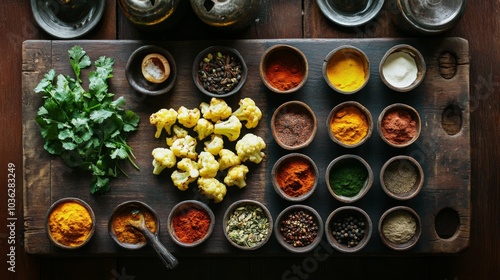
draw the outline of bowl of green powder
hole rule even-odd
[[[408,156],[400,155],[401,156],[396,156],[388,160],[383,166],[380,172],[380,179],[381,187],[388,196],[398,200],[408,200],[416,196],[422,188],[424,180],[424,173],[422,168],[418,161],[413,158]]]
[[[378,228],[381,240],[388,247],[394,250],[401,251],[408,250],[415,246],[419,239],[421,234],[421,221],[419,215],[412,209],[406,206],[397,206],[392,208],[391,208],[384,212],[380,219]]]
[[[370,189],[373,183],[373,172],[369,164],[362,158],[356,155],[347,154],[336,158],[330,162],[327,168],[325,176],[325,180],[329,191],[334,198],[341,202],[348,203],[352,203],[362,198]]]

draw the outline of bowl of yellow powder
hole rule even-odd
[[[407,92],[413,90],[423,82],[426,71],[426,63],[421,53],[415,48],[409,45],[401,44],[402,45],[397,45],[389,49],[385,54],[380,63],[379,68],[380,78],[386,86],[395,91],[402,92]]]
[[[326,122],[326,125],[328,129],[328,133],[331,140],[340,145],[347,148],[352,148],[360,146],[370,138],[373,130],[373,120],[370,111],[365,107],[359,103],[354,101],[349,101],[336,105],[330,112]]]
[[[91,207],[84,201],[78,198],[69,197],[61,199],[53,203],[47,212],[45,225],[48,237],[55,246],[65,249],[77,249],[87,244],[93,235],[95,230],[95,216]]]
[[[398,206],[391,208],[384,212],[379,221],[378,229],[382,242],[388,247],[394,250],[399,251],[409,250],[416,245],[420,237],[422,229],[420,217],[414,210],[406,206]]]
[[[346,45],[332,50],[326,57],[323,64],[322,69],[323,76],[328,85],[334,90],[343,94],[353,94],[361,90],[367,83],[370,77],[370,63],[366,54],[361,50],[353,46]]]

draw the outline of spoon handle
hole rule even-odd
[[[144,234],[146,238],[158,255],[164,264],[167,268],[171,269],[175,268],[178,264],[178,262],[177,258],[170,253],[159,240],[157,236],[156,236],[148,230],[145,230]]]

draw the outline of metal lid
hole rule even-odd
[[[466,6],[466,0],[449,0],[445,1],[441,0],[401,0],[400,3],[404,15],[415,27],[424,31],[442,31],[450,28],[455,24],[456,24],[463,14]]]
[[[384,4],[384,0],[370,0],[366,1],[366,6],[362,9],[354,12],[345,10],[339,9],[338,5],[336,5],[335,1],[327,0],[316,0],[319,7],[324,16],[332,22],[341,26],[348,27],[353,27],[360,26],[368,22],[378,15]]]

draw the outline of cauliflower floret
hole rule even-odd
[[[238,156],[242,162],[249,161],[256,163],[260,163],[265,155],[261,150],[266,147],[264,140],[260,137],[251,133],[248,133],[236,143],[235,148]]]
[[[209,199],[213,199],[214,202],[217,203],[221,202],[226,194],[227,190],[226,186],[215,178],[209,178],[199,177],[197,181],[199,190],[203,194]]]
[[[236,116],[241,122],[246,121],[245,127],[249,129],[254,128],[258,125],[259,121],[262,117],[262,113],[260,109],[256,106],[255,102],[250,98],[245,98],[240,100],[239,105],[240,106],[237,110],[232,113],[232,116]]]
[[[197,123],[200,117],[200,112],[198,108],[190,109],[185,108],[187,107],[182,106],[178,109],[177,114],[177,120],[178,120],[180,124],[187,128],[191,128],[195,126]]]
[[[193,160],[196,160],[198,155],[196,151],[197,139],[189,135],[185,137],[176,139],[172,144],[170,148],[178,158],[189,158]]]
[[[191,177],[188,172],[183,172],[179,170],[174,170],[176,171],[172,172],[171,177],[173,183],[179,190],[184,191],[188,189],[190,183],[194,182],[197,178],[198,177]]]
[[[197,165],[198,163],[198,168],[200,176],[205,177],[209,177],[211,178],[216,176],[219,169],[219,164],[215,158],[211,153],[204,151],[202,151],[199,155]]]
[[[242,125],[238,118],[234,116],[229,117],[226,121],[219,122],[214,125],[214,133],[226,136],[230,141],[234,141],[237,140],[240,134],[241,129]]]
[[[181,127],[177,125],[174,125],[173,127],[173,131],[174,135],[171,137],[167,137],[166,139],[166,143],[169,147],[172,146],[173,142],[178,139],[186,137],[188,135],[188,131]]]
[[[171,168],[175,166],[176,162],[176,157],[172,151],[170,149],[166,148],[155,148],[152,152],[153,159],[152,163],[154,167],[153,174],[158,175],[166,168]]]
[[[177,164],[178,171],[179,170],[184,171],[188,173],[189,176],[193,178],[197,178],[199,176],[199,172],[197,162],[191,159],[187,158],[182,158]]]
[[[241,162],[240,158],[232,151],[228,149],[221,149],[219,153],[219,161],[218,159],[219,166],[219,170],[224,170],[230,167],[240,164]]]
[[[211,140],[209,141],[205,141],[204,144],[205,147],[204,150],[210,153],[215,156],[216,155],[223,149],[224,142],[221,136],[219,135],[212,134],[211,136]]]
[[[152,114],[149,119],[151,124],[156,126],[156,129],[155,138],[159,138],[163,129],[170,135],[171,133],[171,126],[175,124],[177,120],[177,112],[173,109],[161,109],[157,112]]]
[[[240,188],[244,188],[246,185],[246,175],[249,171],[248,167],[242,164],[229,168],[228,172],[225,178],[224,179],[224,183],[229,186],[237,185]]]
[[[211,99],[210,104],[205,103],[207,102],[202,102],[200,105],[200,109],[202,114],[205,119],[208,119],[214,122],[216,122],[220,120],[224,120],[230,117],[232,110],[223,99],[215,98],[215,97]]]
[[[202,140],[208,136],[213,133],[214,127],[213,123],[204,118],[200,118],[197,123],[193,130],[198,133],[198,137],[196,137],[200,140]]]

